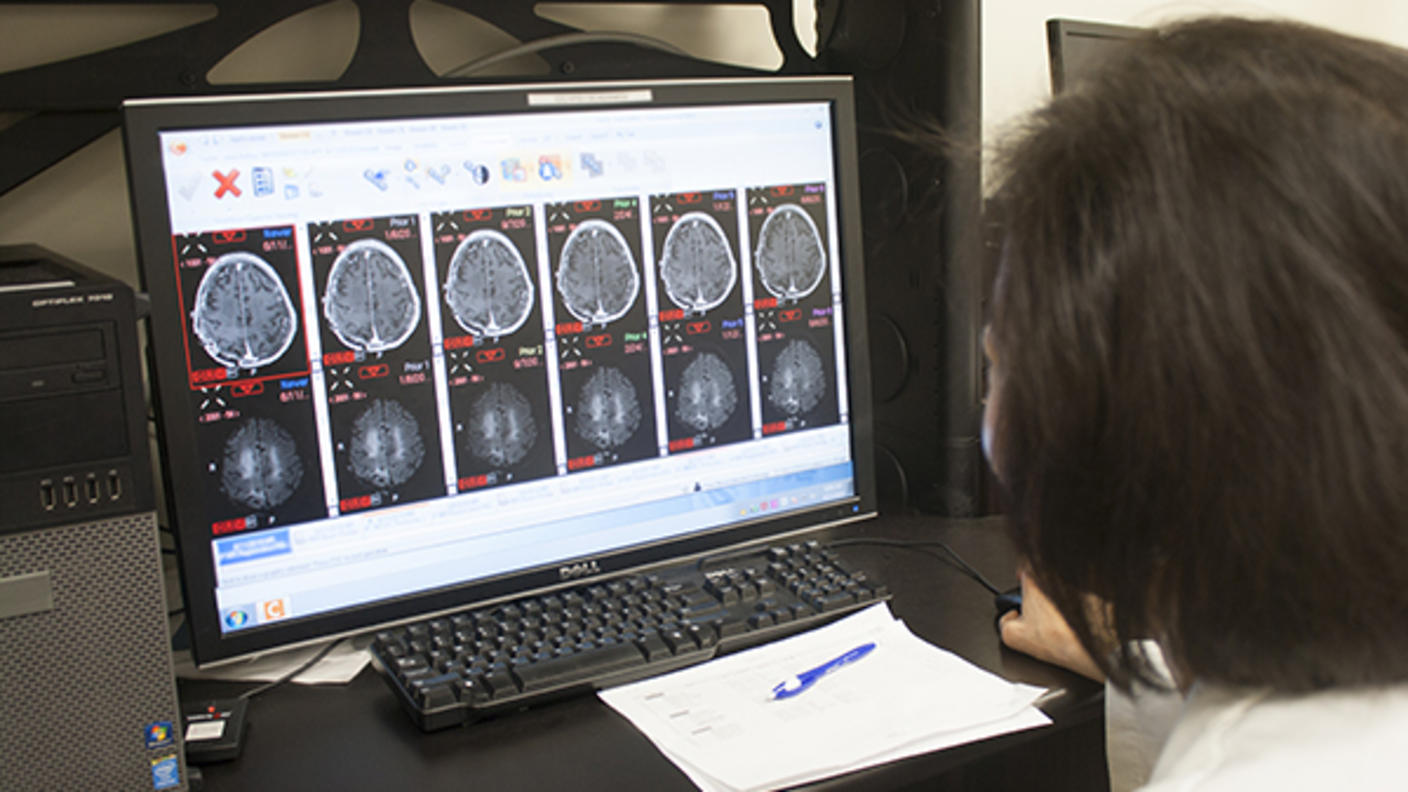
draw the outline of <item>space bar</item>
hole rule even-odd
[[[556,687],[560,685],[589,679],[628,668],[645,664],[645,658],[635,645],[630,643],[616,643],[559,657],[512,666],[512,670],[525,693]]]

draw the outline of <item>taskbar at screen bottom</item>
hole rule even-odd
[[[708,491],[699,492],[514,531],[511,536],[482,537],[401,553],[389,548],[374,557],[358,559],[353,563],[280,577],[274,574],[216,591],[222,633],[230,633],[513,573],[597,554],[680,538],[704,530],[740,525],[841,502],[855,495],[853,464],[847,462]]]

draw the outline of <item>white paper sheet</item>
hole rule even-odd
[[[756,790],[797,784],[948,746],[1051,723],[1032,703],[1044,689],[1011,683],[916,637],[881,604],[816,630],[670,674],[600,692],[600,697],[640,729],[703,790]],[[870,641],[877,645],[868,655],[823,677],[804,693],[788,699],[772,700],[771,691],[776,684]]]

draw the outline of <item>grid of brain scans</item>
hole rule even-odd
[[[640,225],[640,202],[636,196],[551,203],[545,209],[557,344],[557,365],[562,389],[562,410],[568,471],[576,471],[633,461],[657,455],[651,359],[649,352],[649,317],[646,304]]]
[[[191,402],[198,424],[195,439],[205,465],[208,515],[212,533],[217,535],[301,521],[324,514],[309,382],[309,363],[303,329],[303,305],[299,296],[293,226],[227,230],[174,237],[174,261],[185,317],[184,328]]]
[[[407,502],[444,494],[435,394],[431,373],[431,347],[426,327],[418,216],[405,215],[310,224],[309,232],[315,287],[318,295],[327,405],[339,495],[338,509],[346,512]]]
[[[752,246],[756,342],[763,434],[774,434],[834,423],[839,419],[834,363],[835,357],[834,310],[827,250],[826,197],[825,184],[788,184],[748,190],[748,219]]]
[[[752,436],[744,304],[738,238],[737,193],[733,188],[652,196],[651,219],[660,307],[658,314],[670,453],[679,453],[742,440]]]
[[[460,492],[550,476],[555,472],[552,440],[544,329],[538,291],[538,262],[534,234],[535,211],[531,205],[449,211],[433,215],[434,246],[443,336],[443,352],[457,470],[455,488]]]
[[[196,442],[206,466],[211,536],[261,530],[333,516],[390,509],[400,505],[563,477],[565,483],[639,461],[676,458],[685,466],[713,449],[845,422],[839,365],[835,236],[826,181],[752,185],[705,184],[690,190],[622,192],[571,200],[497,200],[479,205],[447,192],[444,204],[404,212],[175,235],[172,241],[181,300]]]

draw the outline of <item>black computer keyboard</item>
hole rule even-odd
[[[767,548],[715,562],[696,563],[602,581],[377,632],[371,651],[388,684],[419,728],[429,732],[561,696],[605,688],[702,662],[715,656],[818,626],[838,616],[890,597],[887,588],[863,572],[844,569],[834,554],[814,541]]]

